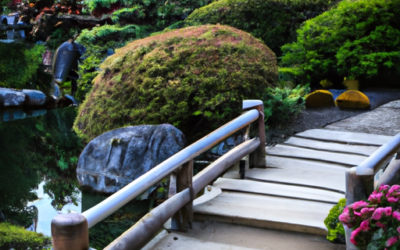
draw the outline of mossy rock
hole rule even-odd
[[[339,1],[325,0],[218,0],[204,7],[195,10],[185,21],[187,25],[210,24],[220,24],[227,25],[249,32],[256,37],[262,39],[279,57],[281,54],[281,47],[282,45],[296,41],[297,30],[303,22],[316,16],[322,13]]]
[[[370,103],[369,99],[366,95],[359,91],[355,90],[348,90],[350,91],[346,91],[339,96],[337,98],[335,102],[337,106],[341,107],[342,108],[348,108],[365,109],[369,109],[370,107]]]
[[[305,99],[306,107],[322,107],[333,106],[335,105],[332,93],[326,90],[317,90],[307,95]]]
[[[275,54],[264,44],[249,34],[234,28],[220,25],[206,25],[176,30],[135,41],[120,49],[101,64],[102,72],[94,79],[94,86],[84,102],[80,107],[78,116],[74,125],[74,129],[80,137],[87,141],[103,133],[116,128],[135,125],[171,123],[183,132],[190,143],[238,116],[241,112],[241,103],[243,99],[254,99],[259,98],[267,87],[276,87],[278,78],[277,64]]]

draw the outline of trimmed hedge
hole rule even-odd
[[[38,249],[45,249],[51,246],[51,238],[44,236],[40,232],[39,234],[34,232],[28,231],[22,227],[16,226],[6,223],[0,223],[0,250],[8,250],[12,248],[17,249],[30,249],[34,250]]]
[[[313,19],[306,21],[303,27],[298,30],[297,42],[287,44],[282,48],[283,52],[282,65],[289,68],[295,77],[301,82],[309,82],[316,83],[323,79],[329,79],[334,83],[340,83],[345,76],[349,79],[363,79],[378,76],[387,76],[400,75],[400,24],[399,20],[400,12],[400,1],[396,0],[391,1],[383,0],[343,0],[338,6]]]
[[[94,81],[94,87],[85,101],[80,107],[79,114],[73,126],[78,135],[88,141],[103,133],[116,128],[130,125],[171,123],[184,133],[190,142],[201,137],[239,115],[241,111],[241,101],[245,99],[260,98],[265,88],[276,86],[278,74],[275,55],[269,48],[249,34],[231,27],[210,25],[191,27],[177,30],[135,41],[117,51],[115,55],[110,57],[101,65],[102,71]]]
[[[281,46],[285,44],[296,40],[296,31],[304,21],[312,18],[322,13],[332,6],[338,1],[326,0],[219,0],[196,10],[185,20],[186,25],[209,24],[218,24],[228,25],[248,32],[256,37],[261,39],[274,51],[277,56],[281,56]]]

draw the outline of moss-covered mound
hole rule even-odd
[[[184,21],[189,25],[204,24],[216,24],[218,23],[231,26],[249,32],[256,37],[261,39],[279,56],[281,53],[280,47],[286,43],[292,42],[296,40],[296,31],[304,21],[312,18],[324,12],[331,6],[338,1],[326,0],[219,0],[196,10]]]
[[[81,107],[74,125],[75,130],[84,140],[89,140],[109,130],[129,125],[170,123],[177,127],[189,138],[189,142],[202,136],[239,115],[241,111],[241,100],[260,97],[266,87],[275,87],[277,80],[277,73],[276,58],[273,52],[265,45],[249,34],[231,27],[216,25],[206,25],[197,27],[189,27],[135,41],[118,50],[101,65],[102,71],[94,80],[94,87]]]
[[[370,103],[369,99],[366,95],[359,91],[355,90],[348,90],[343,93],[337,97],[336,102],[335,100],[336,105],[342,108],[350,108],[369,109],[370,107]]]
[[[306,107],[322,107],[333,106],[335,105],[332,93],[326,90],[317,90],[307,95],[305,98]]]

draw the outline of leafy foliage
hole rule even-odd
[[[122,20],[131,21],[129,22],[137,23],[142,22],[141,18],[142,19],[146,17],[146,13],[144,11],[143,7],[139,5],[135,6],[131,7],[133,8],[124,8],[113,12],[111,17],[113,22],[115,22],[115,23]]]
[[[344,228],[342,224],[339,219],[339,216],[343,211],[346,205],[346,199],[340,199],[337,205],[334,206],[330,211],[327,217],[324,221],[325,226],[327,227],[328,231],[327,239],[332,242],[339,243],[345,243],[345,233]]]
[[[169,123],[181,130],[190,141],[200,137],[240,114],[241,110],[241,100],[249,98],[259,98],[264,88],[276,86],[277,75],[276,58],[270,49],[249,34],[230,27],[208,25],[197,27],[191,27],[173,31],[133,42],[118,51],[101,65],[102,73],[95,78],[95,85],[91,93],[82,105],[74,126],[75,131],[85,140],[89,140],[109,130],[129,125],[154,124]]]
[[[311,20],[305,22],[304,26],[298,30],[297,42],[287,44],[282,48],[283,52],[282,65],[292,68],[293,72],[297,72],[297,78],[302,82],[318,82],[323,79],[328,79],[340,81],[346,76],[350,79],[361,79],[384,74],[399,75],[400,63],[400,39],[400,23],[398,17],[400,13],[400,1],[372,0],[344,0],[336,7]]]
[[[8,219],[20,224],[25,225],[26,221],[23,217],[26,213],[25,208],[27,201],[35,199],[35,195],[30,191],[37,188],[38,184],[45,178],[46,179],[45,192],[49,194],[54,200],[53,206],[58,208],[65,204],[70,200],[76,203],[76,194],[75,190],[78,185],[76,178],[76,162],[82,147],[80,140],[71,129],[73,121],[76,115],[76,110],[73,108],[66,108],[50,111],[45,116],[13,121],[12,122],[0,123],[0,133],[1,137],[0,144],[0,173],[0,209]]]
[[[62,28],[58,28],[53,32],[51,34],[51,39],[47,42],[47,46],[52,50],[55,50],[63,43],[74,36],[80,33],[80,29],[78,28],[72,28],[66,31],[66,30]]]
[[[294,88],[289,86],[285,86],[273,88],[269,88],[265,89],[262,99],[264,103],[264,110],[266,125],[270,127],[281,128],[288,126],[293,122],[294,118],[302,112],[305,108],[305,103],[304,98],[306,94],[310,91],[308,85],[304,86],[299,85]]]
[[[96,27],[91,30],[83,30],[79,37],[77,38],[77,42],[86,47],[86,51],[84,55],[84,61],[79,68],[79,73],[81,77],[78,81],[78,90],[76,96],[79,99],[83,100],[92,87],[92,81],[98,74],[98,66],[104,61],[107,56],[107,52],[111,50],[112,51],[125,45],[130,41],[147,36],[149,27],[136,25],[129,25],[122,27],[115,25],[105,25],[100,27]]]
[[[29,249],[36,250],[43,249],[51,245],[51,238],[49,237],[43,236],[43,234],[27,231],[25,228],[16,226],[6,223],[0,223],[0,250],[19,249]]]
[[[22,43],[0,43],[0,87],[21,88],[27,87],[29,83],[37,73],[40,65],[42,64],[42,52],[43,54],[46,48],[42,45],[36,45],[32,48],[28,48]]]
[[[204,24],[222,24],[231,26],[248,32],[256,37],[261,39],[275,52],[277,56],[281,55],[280,47],[286,43],[295,41],[296,37],[296,31],[304,21],[314,17],[325,11],[337,1],[327,0],[219,0],[196,10],[184,21],[189,25]]]

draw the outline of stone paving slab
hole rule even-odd
[[[299,147],[328,151],[333,152],[351,153],[364,155],[368,156],[378,149],[378,147],[374,146],[355,145],[351,145],[336,143],[327,142],[295,137],[291,137],[283,143],[286,145],[291,145]]]
[[[267,155],[271,155],[284,157],[297,158],[308,159],[329,162],[343,164],[350,166],[357,166],[368,157],[366,156],[357,155],[353,154],[337,153],[315,150],[284,145],[279,145],[273,146],[275,147],[266,148]]]

